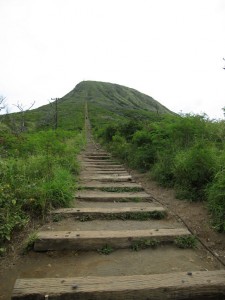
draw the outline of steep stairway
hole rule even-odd
[[[225,299],[225,271],[216,260],[209,259],[209,254],[199,245],[197,249],[181,249],[176,246],[177,241],[191,236],[189,230],[178,220],[168,212],[150,195],[145,192],[140,184],[133,181],[132,177],[121,164],[113,159],[110,154],[104,151],[92,138],[88,122],[87,129],[88,142],[85,152],[81,155],[82,170],[80,176],[80,190],[77,194],[74,203],[74,207],[55,210],[52,214],[52,223],[44,225],[38,233],[34,246],[34,259],[40,259],[40,269],[43,259],[45,264],[49,261],[49,265],[55,265],[52,271],[40,272],[42,277],[35,276],[38,267],[33,271],[34,277],[29,274],[16,280],[11,299],[99,299],[103,300],[112,299]],[[67,264],[62,260],[67,256]]]

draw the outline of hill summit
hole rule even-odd
[[[153,98],[138,91],[134,89],[117,84],[103,82],[93,81],[83,81],[76,85],[74,89],[65,96],[63,98],[64,100],[70,98],[84,98],[87,102],[101,107],[114,112],[121,112],[122,109],[129,110],[144,110],[159,113],[167,113],[171,114],[172,112]]]

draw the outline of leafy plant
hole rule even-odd
[[[216,230],[221,232],[225,231],[225,170],[223,169],[217,173],[211,185],[208,186],[207,191],[207,198],[209,211],[211,212],[213,219],[213,225]]]
[[[108,244],[104,245],[101,249],[98,249],[98,252],[101,254],[108,255],[113,252],[113,248],[109,245]]]
[[[160,242],[155,239],[139,239],[141,240],[137,240],[132,243],[131,248],[133,251],[137,251],[142,249],[151,248],[156,248]]]
[[[196,236],[190,235],[189,236],[179,237],[178,236],[175,240],[175,244],[180,248],[186,249],[187,248],[196,248],[197,244],[197,240]]]
[[[24,246],[24,253],[26,253],[32,250],[33,250],[33,249],[35,242],[38,238],[38,236],[36,232],[34,232],[30,234],[27,239]]]

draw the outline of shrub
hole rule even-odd
[[[216,175],[212,183],[207,189],[207,195],[208,207],[212,215],[214,228],[219,231],[225,231],[225,170],[220,170]]]
[[[197,200],[201,200],[205,199],[205,189],[207,184],[212,181],[215,171],[217,163],[216,156],[216,149],[200,143],[193,146],[187,150],[178,152],[175,158],[174,163],[174,174],[177,193],[178,198],[186,198],[194,201]]]
[[[158,182],[159,182],[160,185],[167,187],[171,187],[175,184],[174,183],[175,180],[173,171],[174,167],[174,161],[175,153],[171,151],[164,151],[160,153],[159,152],[157,161],[154,165],[151,170],[151,177]]]

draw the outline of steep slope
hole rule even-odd
[[[175,114],[151,97],[137,91],[137,90],[116,84],[93,81],[83,81],[76,85],[74,89],[57,101],[57,109],[54,102],[26,112],[25,117],[25,125],[26,129],[34,130],[39,129],[47,129],[55,127],[55,122],[56,108],[57,110],[57,127],[60,128],[72,130],[81,129],[84,123],[84,106],[87,101],[88,107],[91,117],[100,121],[108,119],[117,120],[123,119],[128,117],[132,118],[145,119],[152,115],[167,114]],[[17,123],[20,124],[22,113],[14,113],[9,115],[11,117],[5,119],[10,128]]]
[[[162,105],[151,97],[130,88],[116,84],[102,82],[92,81],[83,81],[76,86],[75,89],[65,96],[64,99],[72,97],[82,97],[90,103],[94,104],[99,105],[110,110],[115,111],[126,109],[134,109],[151,111],[161,113],[172,113],[166,107]]]

